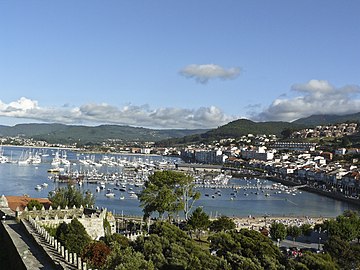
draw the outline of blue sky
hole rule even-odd
[[[11,125],[28,122],[54,122],[89,125],[112,124],[139,126],[154,128],[213,128],[239,118],[246,118],[258,121],[290,121],[313,114],[346,114],[360,111],[360,26],[359,22],[360,0],[323,0],[282,1],[278,0],[220,1],[203,0],[165,1],[80,1],[4,1],[0,0],[0,124]]]

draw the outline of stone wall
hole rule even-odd
[[[43,226],[56,227],[60,224],[64,222],[68,224],[73,218],[77,218],[84,227],[92,239],[97,240],[106,235],[105,234],[103,224],[105,218],[109,221],[111,228],[111,232],[112,234],[116,232],[115,223],[115,219],[110,212],[105,209],[101,211],[98,211],[94,209],[84,209],[81,205],[80,209],[75,207],[71,208],[66,207],[63,209],[60,208],[54,209],[50,205],[50,208],[46,210],[43,206],[43,210],[38,210],[34,209],[29,211],[26,207],[24,211],[17,211],[16,214],[17,218],[22,219],[27,219],[31,218],[35,220],[39,225]]]

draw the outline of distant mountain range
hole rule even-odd
[[[82,144],[97,143],[102,142],[108,139],[115,139],[125,141],[141,142],[148,141],[158,141],[171,138],[182,137],[190,135],[203,133],[209,131],[206,129],[167,129],[161,130],[136,127],[113,125],[88,126],[55,124],[19,124],[14,126],[0,126],[0,136],[22,136],[46,141],[50,143],[71,143],[78,142]]]
[[[156,142],[160,145],[171,145],[198,142],[208,142],[225,138],[237,138],[247,134],[271,134],[280,135],[283,130],[287,129],[298,130],[307,127],[313,127],[319,125],[339,123],[349,121],[355,121],[360,122],[360,113],[345,115],[313,115],[309,117],[299,119],[293,122],[255,122],[245,119],[236,120],[212,130],[200,129],[151,129],[136,127],[113,125],[88,126],[55,124],[20,124],[13,126],[8,126],[0,125],[0,136],[15,136],[20,135],[38,140],[43,140],[52,143],[70,143],[79,142],[82,144],[95,144],[109,139],[113,139],[136,142],[152,141]]]

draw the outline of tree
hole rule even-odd
[[[216,232],[226,231],[235,229],[236,227],[236,226],[233,220],[226,216],[221,216],[221,217],[211,222],[210,226],[210,230]]]
[[[209,216],[205,213],[201,207],[197,207],[199,208],[196,208],[188,220],[188,222],[187,223],[190,229],[194,230],[196,235],[199,240],[200,238],[200,234],[201,230],[205,230],[209,227],[210,223]]]
[[[79,254],[81,254],[82,250],[91,242],[91,238],[90,237],[87,233],[83,225],[75,218],[68,225],[67,232],[65,235],[65,247],[70,251],[68,252],[73,252]]]
[[[320,270],[324,269],[329,270],[337,270],[338,268],[336,264],[333,260],[331,256],[328,254],[317,254],[309,252],[308,252],[303,255],[303,256],[299,258],[299,262],[305,265],[308,269],[315,270]]]
[[[300,226],[301,232],[304,236],[311,236],[311,235],[313,231],[313,230],[310,224],[303,224]]]
[[[270,226],[270,234],[271,238],[275,241],[280,241],[284,240],[287,234],[285,225],[283,223],[273,222]]]
[[[154,269],[154,265],[151,261],[147,261],[142,253],[134,251],[130,246],[124,249],[121,249],[117,242],[113,247],[107,259],[105,264],[102,269],[117,270],[133,270],[137,269],[152,270]]]
[[[69,227],[67,223],[63,222],[58,226],[55,236],[58,241],[63,245],[65,245],[65,241],[67,236],[69,232]]]
[[[37,210],[41,210],[43,206],[43,204],[41,204],[38,200],[32,199],[28,202],[27,207],[29,210],[33,210],[34,206],[36,209]]]
[[[105,263],[108,255],[110,254],[111,250],[104,242],[100,241],[96,241],[87,245],[82,252],[81,256],[83,260],[87,262],[91,268],[101,268]]]
[[[360,254],[359,256],[360,244],[351,244],[346,240],[338,236],[330,236],[328,240],[325,243],[323,247],[326,252],[331,255],[331,256],[339,265],[343,269],[359,269],[360,265]]]
[[[215,254],[219,257],[224,257],[232,267],[232,269],[280,269],[284,269],[281,263],[283,257],[280,251],[269,238],[256,231],[246,229],[242,229],[238,232],[234,230],[227,232],[223,232],[217,233],[209,237],[210,243],[210,250],[217,253]]]
[[[57,207],[59,206],[62,208],[75,206],[77,207],[94,205],[95,203],[95,199],[91,193],[89,192],[82,192],[74,186],[69,184],[66,188],[61,188],[57,189],[55,193],[49,193],[48,197],[51,202],[53,207]]]
[[[292,236],[293,241],[295,241],[297,237],[299,237],[301,235],[301,231],[300,227],[299,227],[295,225],[291,225],[287,227],[287,233],[291,238]]]
[[[169,171],[157,171],[149,177],[149,181],[145,182],[145,187],[139,197],[144,214],[145,217],[149,217],[153,212],[158,212],[159,218],[163,219],[166,212],[169,217],[178,211],[183,210],[186,218],[195,201],[200,197],[200,193],[194,191],[193,178],[181,172]]]
[[[168,222],[158,221],[151,226],[150,235],[138,237],[133,246],[135,251],[140,252],[144,255],[146,260],[153,262],[155,269],[183,269],[216,270],[218,269],[225,270],[229,269],[228,265],[225,260],[219,257],[211,255],[208,249],[204,249],[196,243],[183,231],[176,226]]]

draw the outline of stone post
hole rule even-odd
[[[75,253],[73,253],[73,263],[76,267],[78,262],[77,259],[77,254]]]
[[[69,263],[73,264],[73,253],[69,253],[69,261],[68,259]]]
[[[69,254],[67,248],[65,251],[65,259],[67,262],[71,262],[69,260]]]
[[[65,251],[64,246],[61,246],[61,255],[64,259],[65,257]]]
[[[54,239],[54,247],[56,251],[58,247],[58,243],[57,239]]]
[[[86,262],[83,262],[82,265],[82,270],[87,270],[87,266]]]
[[[79,267],[76,267],[80,270],[82,269],[82,261],[80,256],[76,259],[78,259],[78,263],[77,266]]]

